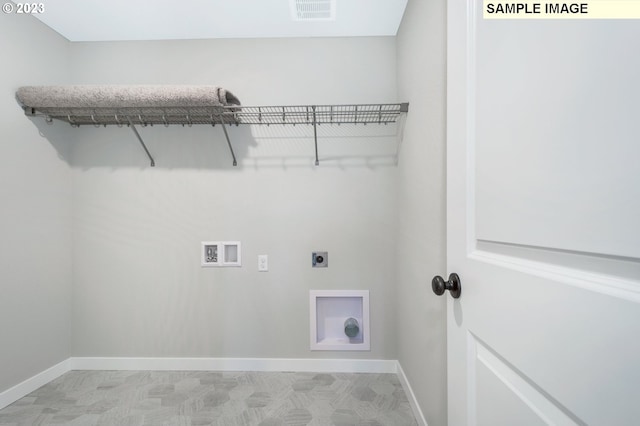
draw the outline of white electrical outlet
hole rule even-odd
[[[258,255],[258,271],[264,272],[268,271],[268,255]]]

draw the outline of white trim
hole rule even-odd
[[[271,358],[120,358],[98,357],[75,357],[71,359],[71,370],[165,370],[198,371],[266,371],[275,372],[280,371],[313,372],[396,373],[397,371],[397,360],[343,359],[293,359]]]
[[[419,426],[428,426],[428,425],[420,407],[416,397],[410,385],[409,381],[404,372],[399,361],[397,361],[397,375],[400,382],[406,394],[413,412],[415,418]]]
[[[0,393],[0,409],[4,408],[9,405],[62,375],[70,370],[70,358],[47,369]]]
[[[531,411],[537,415],[544,424],[555,425],[573,425],[577,424],[576,418],[571,418],[559,407],[555,401],[551,400],[531,385],[530,382],[502,360],[497,357],[491,350],[476,339],[474,339],[475,345],[476,359],[484,365],[513,395],[521,400]],[[473,338],[470,332],[469,337]]]
[[[467,426],[476,426],[477,422],[477,369],[476,365],[478,341],[472,333],[467,330],[466,333],[466,405],[465,410],[466,414]]]
[[[640,289],[636,281],[588,272],[573,268],[554,265],[547,263],[494,253],[483,250],[476,250],[468,255],[469,259],[499,266],[505,268],[559,282],[592,291],[637,303],[640,302]]]

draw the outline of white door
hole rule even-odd
[[[458,273],[463,287],[459,300],[444,292],[448,302],[449,425],[527,425],[550,424],[640,425],[640,20],[521,21],[483,20],[480,0],[448,0],[448,120],[447,183],[448,273]]]

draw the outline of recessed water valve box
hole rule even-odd
[[[319,267],[328,267],[328,252],[324,251],[322,252],[313,252],[312,255],[312,267],[316,268]]]
[[[370,351],[369,308],[369,290],[310,290],[310,350],[348,351]]]
[[[208,241],[201,243],[201,266],[206,267],[224,267],[241,266],[241,243],[238,241]]]
[[[203,243],[203,266],[208,265],[219,264],[218,257],[218,244],[211,244]]]

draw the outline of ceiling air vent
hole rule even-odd
[[[290,5],[293,21],[320,21],[335,20],[335,14],[336,0],[290,0]]]

